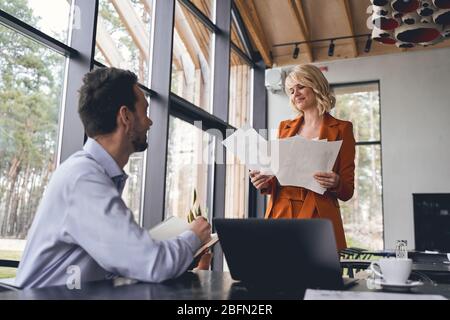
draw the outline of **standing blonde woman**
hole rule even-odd
[[[264,175],[257,171],[250,172],[251,180],[254,186],[264,194],[269,194],[270,198],[265,216],[267,218],[301,218],[305,219],[316,218],[324,218],[332,221],[338,249],[346,249],[346,242],[338,200],[347,201],[353,196],[354,188],[354,175],[355,141],[351,122],[336,119],[329,114],[330,110],[335,106],[335,98],[330,89],[329,83],[319,69],[312,65],[299,65],[294,68],[287,78],[285,84],[286,93],[290,99],[290,104],[298,114],[297,119],[281,121],[278,131],[278,138],[282,139],[298,135],[304,138],[314,140],[326,139],[329,141],[344,140],[332,171],[315,173],[314,177],[326,191],[323,196],[303,187],[281,186],[275,177]]]

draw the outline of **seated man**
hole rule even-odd
[[[173,239],[165,241],[152,240],[147,231],[138,225],[121,197],[127,176],[123,169],[132,153],[143,151],[148,147],[146,134],[153,122],[147,116],[148,103],[137,84],[137,78],[134,73],[114,68],[102,68],[86,74],[80,91],[79,112],[88,138],[82,150],[72,155],[54,172],[45,192],[28,235],[28,241],[16,276],[16,285],[23,288],[67,285],[73,266],[78,267],[81,282],[106,279],[117,275],[149,282],[159,282],[179,276],[192,264],[194,252],[210,238],[211,227],[204,218],[197,219],[191,225],[191,229]]]

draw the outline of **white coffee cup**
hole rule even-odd
[[[385,282],[391,284],[397,284],[401,285],[406,283],[408,279],[412,269],[412,260],[410,259],[384,258],[378,260],[371,263],[370,268],[376,275],[384,279]]]

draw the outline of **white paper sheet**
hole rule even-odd
[[[307,289],[303,300],[447,300],[444,296],[438,295],[413,294],[403,293],[390,293],[369,291],[365,292],[351,291],[318,290],[314,289]]]
[[[313,175],[317,172],[331,172],[343,141],[309,140],[300,136],[296,136],[284,139],[272,140],[268,142],[252,128],[246,125],[222,142],[228,151],[236,155],[242,163],[246,165],[250,170],[258,170],[264,174],[275,175],[282,186],[289,186],[304,187],[322,195],[326,190],[314,179]]]
[[[326,191],[313,177],[316,172],[331,172],[343,141],[317,141],[304,139],[297,137],[288,138],[272,141],[270,142],[274,144],[278,143],[279,159],[279,169],[275,171],[277,178],[281,186],[291,186],[304,187],[320,194],[322,194]],[[276,164],[276,160],[273,159],[276,155],[272,153],[272,161]]]
[[[241,163],[245,164],[249,170],[257,170],[264,174],[273,175],[273,172],[271,168],[271,151],[269,148],[269,142],[256,132],[256,130],[248,125],[245,126],[237,130],[230,136],[221,143],[242,162]]]

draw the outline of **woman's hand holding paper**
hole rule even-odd
[[[255,188],[259,190],[268,188],[269,186],[269,180],[272,179],[273,175],[265,175],[260,173],[262,172],[255,170],[254,171],[250,171],[250,177],[251,181]]]
[[[331,189],[336,188],[339,184],[339,175],[333,172],[317,172],[313,175],[316,180],[321,186],[322,187],[326,189]]]

